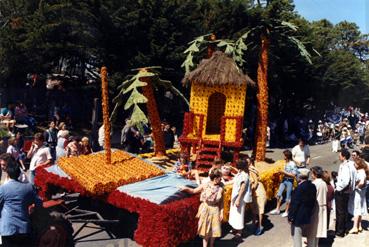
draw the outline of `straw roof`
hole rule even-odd
[[[242,72],[232,58],[220,51],[215,51],[211,58],[202,60],[195,70],[192,71],[185,76],[182,81],[185,85],[188,82],[194,82],[209,85],[222,85],[229,84],[238,85],[242,85],[246,83],[254,86],[255,82],[247,75]]]

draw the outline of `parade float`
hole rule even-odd
[[[105,136],[104,151],[88,155],[68,158],[61,158],[58,163],[48,167],[37,168],[35,182],[39,189],[39,193],[45,200],[50,197],[53,192],[52,188],[57,187],[67,192],[79,193],[81,197],[86,197],[104,202],[129,212],[138,214],[139,218],[133,239],[142,246],[176,246],[182,243],[195,238],[197,234],[197,220],[195,216],[200,203],[198,194],[191,196],[179,191],[178,186],[186,186],[197,187],[196,183],[180,175],[174,171],[170,172],[151,162],[147,159],[167,153],[161,149],[161,143],[157,144],[153,153],[138,156],[119,150],[110,150],[110,123],[108,103],[107,73],[105,67],[101,70],[102,86],[102,96],[104,131]],[[212,57],[203,60],[193,72],[186,75],[185,79],[191,82],[191,96],[190,111],[184,115],[184,129],[180,140],[183,153],[196,153],[196,162],[200,169],[208,169],[214,156],[219,158],[224,147],[233,149],[233,161],[237,160],[242,143],[241,135],[247,84],[252,80],[240,71],[232,59],[222,52],[215,52]],[[261,180],[265,185],[269,199],[273,197],[280,182],[279,170],[283,168],[283,162],[271,167],[265,164],[256,164],[261,172]],[[137,84],[131,87],[127,86],[122,92],[130,90],[137,95],[139,87],[145,87],[149,82],[151,75],[145,70],[139,70],[144,79],[142,82],[139,76],[130,81],[128,85]],[[137,108],[137,103],[147,102],[147,97],[153,98],[152,94],[146,92],[146,98],[139,97],[129,103],[136,109],[137,118],[143,119],[141,110]],[[225,202],[225,220],[227,218],[230,199],[231,188],[227,188],[224,198]],[[152,116],[156,116],[157,110],[153,109]],[[169,153],[178,154],[176,150]],[[160,137],[160,131],[155,134]],[[147,107],[153,107],[152,103]]]
[[[252,80],[240,70],[232,58],[220,51],[216,51],[210,58],[202,60],[196,69],[186,75],[184,82],[191,82],[190,111],[185,114],[184,119],[182,136],[179,139],[183,151],[189,155],[192,152],[197,154],[196,159],[197,170],[207,170],[211,165],[214,158],[221,158],[222,148],[228,148],[233,150],[233,161],[238,160],[240,150],[243,145],[242,134],[247,84],[253,84]]]

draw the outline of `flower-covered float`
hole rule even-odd
[[[36,173],[35,184],[40,189],[39,193],[44,198],[50,197],[50,188],[56,186],[68,192],[76,192],[83,196],[106,202],[116,207],[139,215],[138,224],[133,239],[139,244],[145,246],[176,246],[181,243],[195,238],[197,230],[197,220],[195,216],[200,203],[198,195],[190,196],[179,191],[178,186],[197,186],[193,181],[189,180],[174,172],[168,172],[153,164],[147,159],[164,152],[156,152],[137,156],[121,151],[110,151],[110,121],[107,115],[109,111],[108,107],[106,69],[102,68],[103,117],[105,132],[105,151],[85,156],[59,159],[58,164],[45,168],[39,168]],[[200,150],[206,151],[206,145],[216,145],[216,156],[220,156],[221,147],[233,147],[235,152],[234,160],[236,159],[241,145],[241,134],[247,76],[239,75],[233,78],[244,79],[238,83],[221,84],[193,83],[194,88],[191,92],[191,105],[190,112],[185,115],[184,129],[181,140],[182,152],[193,152],[201,154]],[[280,180],[279,171],[283,166],[282,162],[274,166],[266,165],[262,167],[258,167],[269,198],[273,197]],[[221,53],[215,53],[213,58],[200,64],[204,70],[214,62],[219,65],[219,61],[225,59],[227,63],[232,63],[226,55]],[[227,210],[231,189],[227,188],[225,194],[225,218],[227,218]],[[218,78],[224,78],[234,69],[231,64],[229,72],[222,70],[225,74]],[[178,154],[177,150],[166,151],[166,154]],[[196,78],[194,73],[190,80]],[[135,80],[136,85],[141,85]],[[207,158],[206,154],[203,158]]]

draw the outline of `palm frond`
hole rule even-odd
[[[312,64],[311,57],[311,55],[307,50],[305,46],[301,41],[296,38],[292,36],[287,37],[296,45],[299,51],[301,56],[305,58],[309,63],[310,64]]]

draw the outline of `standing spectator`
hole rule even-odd
[[[348,209],[350,214],[354,216],[354,221],[353,228],[348,232],[352,234],[356,234],[362,231],[362,224],[361,226],[362,216],[368,215],[366,199],[366,194],[367,186],[366,184],[367,180],[367,176],[366,172],[367,168],[367,165],[364,160],[360,158],[355,158],[355,167],[357,171],[357,181],[355,187],[354,193],[350,194]]]
[[[182,191],[192,194],[196,194],[201,192],[200,201],[202,202],[200,206],[196,217],[199,218],[198,227],[198,235],[203,238],[203,246],[208,246],[213,247],[215,238],[221,237],[221,223],[223,216],[223,189],[221,181],[222,174],[219,169],[212,169],[209,174],[210,182],[202,186],[200,186],[195,189],[184,187],[181,188]]]
[[[52,160],[55,161],[56,159],[56,154],[57,136],[57,132],[56,125],[54,121],[51,121],[49,125],[49,127],[44,133],[44,139],[48,147],[49,147],[51,156],[52,156]]]
[[[279,215],[280,213],[280,209],[282,202],[283,196],[282,196],[285,189],[286,189],[286,209],[284,213],[283,212],[282,217],[287,217],[290,203],[293,186],[294,179],[295,179],[298,172],[297,169],[296,165],[292,159],[292,155],[291,151],[287,150],[283,152],[286,163],[286,164],[284,168],[285,169],[279,172],[283,175],[283,178],[278,190],[277,197],[277,205],[276,209],[272,210],[269,214],[275,215]]]
[[[291,201],[291,205],[288,216],[288,220],[291,225],[291,234],[293,238],[294,247],[302,247],[302,236],[308,226],[311,222],[313,211],[314,206],[316,203],[316,187],[308,180],[309,174],[309,169],[300,169],[298,176],[298,185],[294,192]],[[315,236],[310,236],[307,240],[308,246],[312,246],[313,241],[314,243]]]
[[[34,140],[30,149],[27,154],[27,158],[31,159],[30,166],[30,183],[34,184],[34,179],[36,175],[36,168],[48,165],[52,163],[52,157],[50,153],[50,149],[44,145],[44,137],[42,133],[36,133],[34,137]]]
[[[58,135],[57,133],[58,139],[57,137],[56,154],[56,160],[57,160],[61,157],[62,157],[66,156],[65,151],[65,149],[68,143],[69,131],[67,130],[59,130]]]
[[[58,126],[57,137],[61,136],[64,132],[68,131],[69,132],[67,129],[67,124],[66,126],[65,122],[61,122]]]
[[[255,234],[257,236],[262,234],[263,232],[263,227],[262,225],[264,212],[267,199],[266,194],[266,192],[264,186],[261,182],[260,179],[259,172],[255,166],[254,161],[250,160],[249,172],[250,176],[250,180],[252,192],[252,203],[251,207],[253,214],[253,222],[256,227]]]
[[[327,238],[327,195],[328,189],[326,183],[322,180],[323,174],[323,170],[320,166],[315,166],[311,168],[312,174],[312,179],[317,191],[316,198],[316,203],[313,212],[311,223],[310,222],[308,234],[311,234],[310,239],[312,239],[312,246],[316,247],[318,246],[319,238]]]
[[[359,134],[359,138],[360,144],[364,144],[365,132],[365,123],[363,122],[359,122],[359,125],[357,129]]]
[[[170,129],[170,124],[166,123],[165,124],[163,132],[165,145],[166,150],[167,149],[172,149],[174,145],[175,139],[174,133],[173,132],[171,128]]]
[[[179,148],[180,146],[178,138],[177,130],[175,126],[172,126],[171,129],[172,133],[173,131],[174,139],[174,143],[173,148]]]
[[[7,153],[9,153],[21,166],[22,170],[26,170],[23,160],[21,156],[20,150],[17,149],[16,140],[17,142],[16,138],[13,137],[8,140],[8,144]]]
[[[325,182],[326,182],[327,186],[327,229],[329,229],[330,221],[330,214],[332,210],[334,197],[334,188],[331,182],[331,177],[328,171],[325,170],[323,173],[323,177],[322,177]]]
[[[98,151],[104,150],[104,141],[105,143],[104,137],[105,139],[104,132],[104,125],[103,125],[99,128],[98,133],[98,139],[99,149]]]
[[[87,155],[92,153],[92,149],[89,142],[89,138],[87,137],[83,137],[81,140],[80,146],[81,148],[81,154],[83,155]]]
[[[229,223],[233,230],[232,232],[235,234],[235,239],[240,241],[242,231],[244,227],[244,217],[246,201],[245,202],[245,197],[248,187],[250,187],[249,183],[248,164],[246,160],[241,160],[237,162],[237,166],[238,172],[234,179],[232,191],[229,218]]]
[[[342,149],[339,155],[339,158],[342,163],[340,164],[337,179],[335,195],[336,219],[336,236],[340,237],[344,237],[346,232],[346,224],[348,220],[348,206],[349,194],[354,191],[356,178],[356,173],[354,163],[348,159],[350,159],[350,152],[346,149]]]
[[[129,119],[126,119],[126,123],[122,130],[121,135],[121,144],[123,147],[125,151],[136,154],[139,153],[141,145],[142,137],[138,130],[134,127]]]
[[[16,162],[12,156],[8,153],[4,153],[0,155],[0,163],[1,167],[0,171],[0,175],[1,175],[3,171],[6,175],[7,171],[8,164]],[[20,175],[17,180],[23,183],[27,183],[29,182],[26,174],[23,170],[22,172],[21,170]],[[5,179],[3,184],[7,183],[9,180],[9,176],[7,175]]]
[[[292,158],[298,168],[306,168],[310,163],[310,150],[308,145],[306,144],[304,139],[300,138],[298,144],[292,150]]]
[[[38,197],[34,187],[28,183],[22,183],[17,180],[20,175],[20,170],[18,164],[11,160],[7,165],[6,171],[10,179],[6,184],[0,186],[0,211],[1,215],[0,222],[0,234],[2,238],[2,242],[3,246],[30,246],[30,222],[28,210],[30,205],[35,204],[40,207],[42,203]]]

